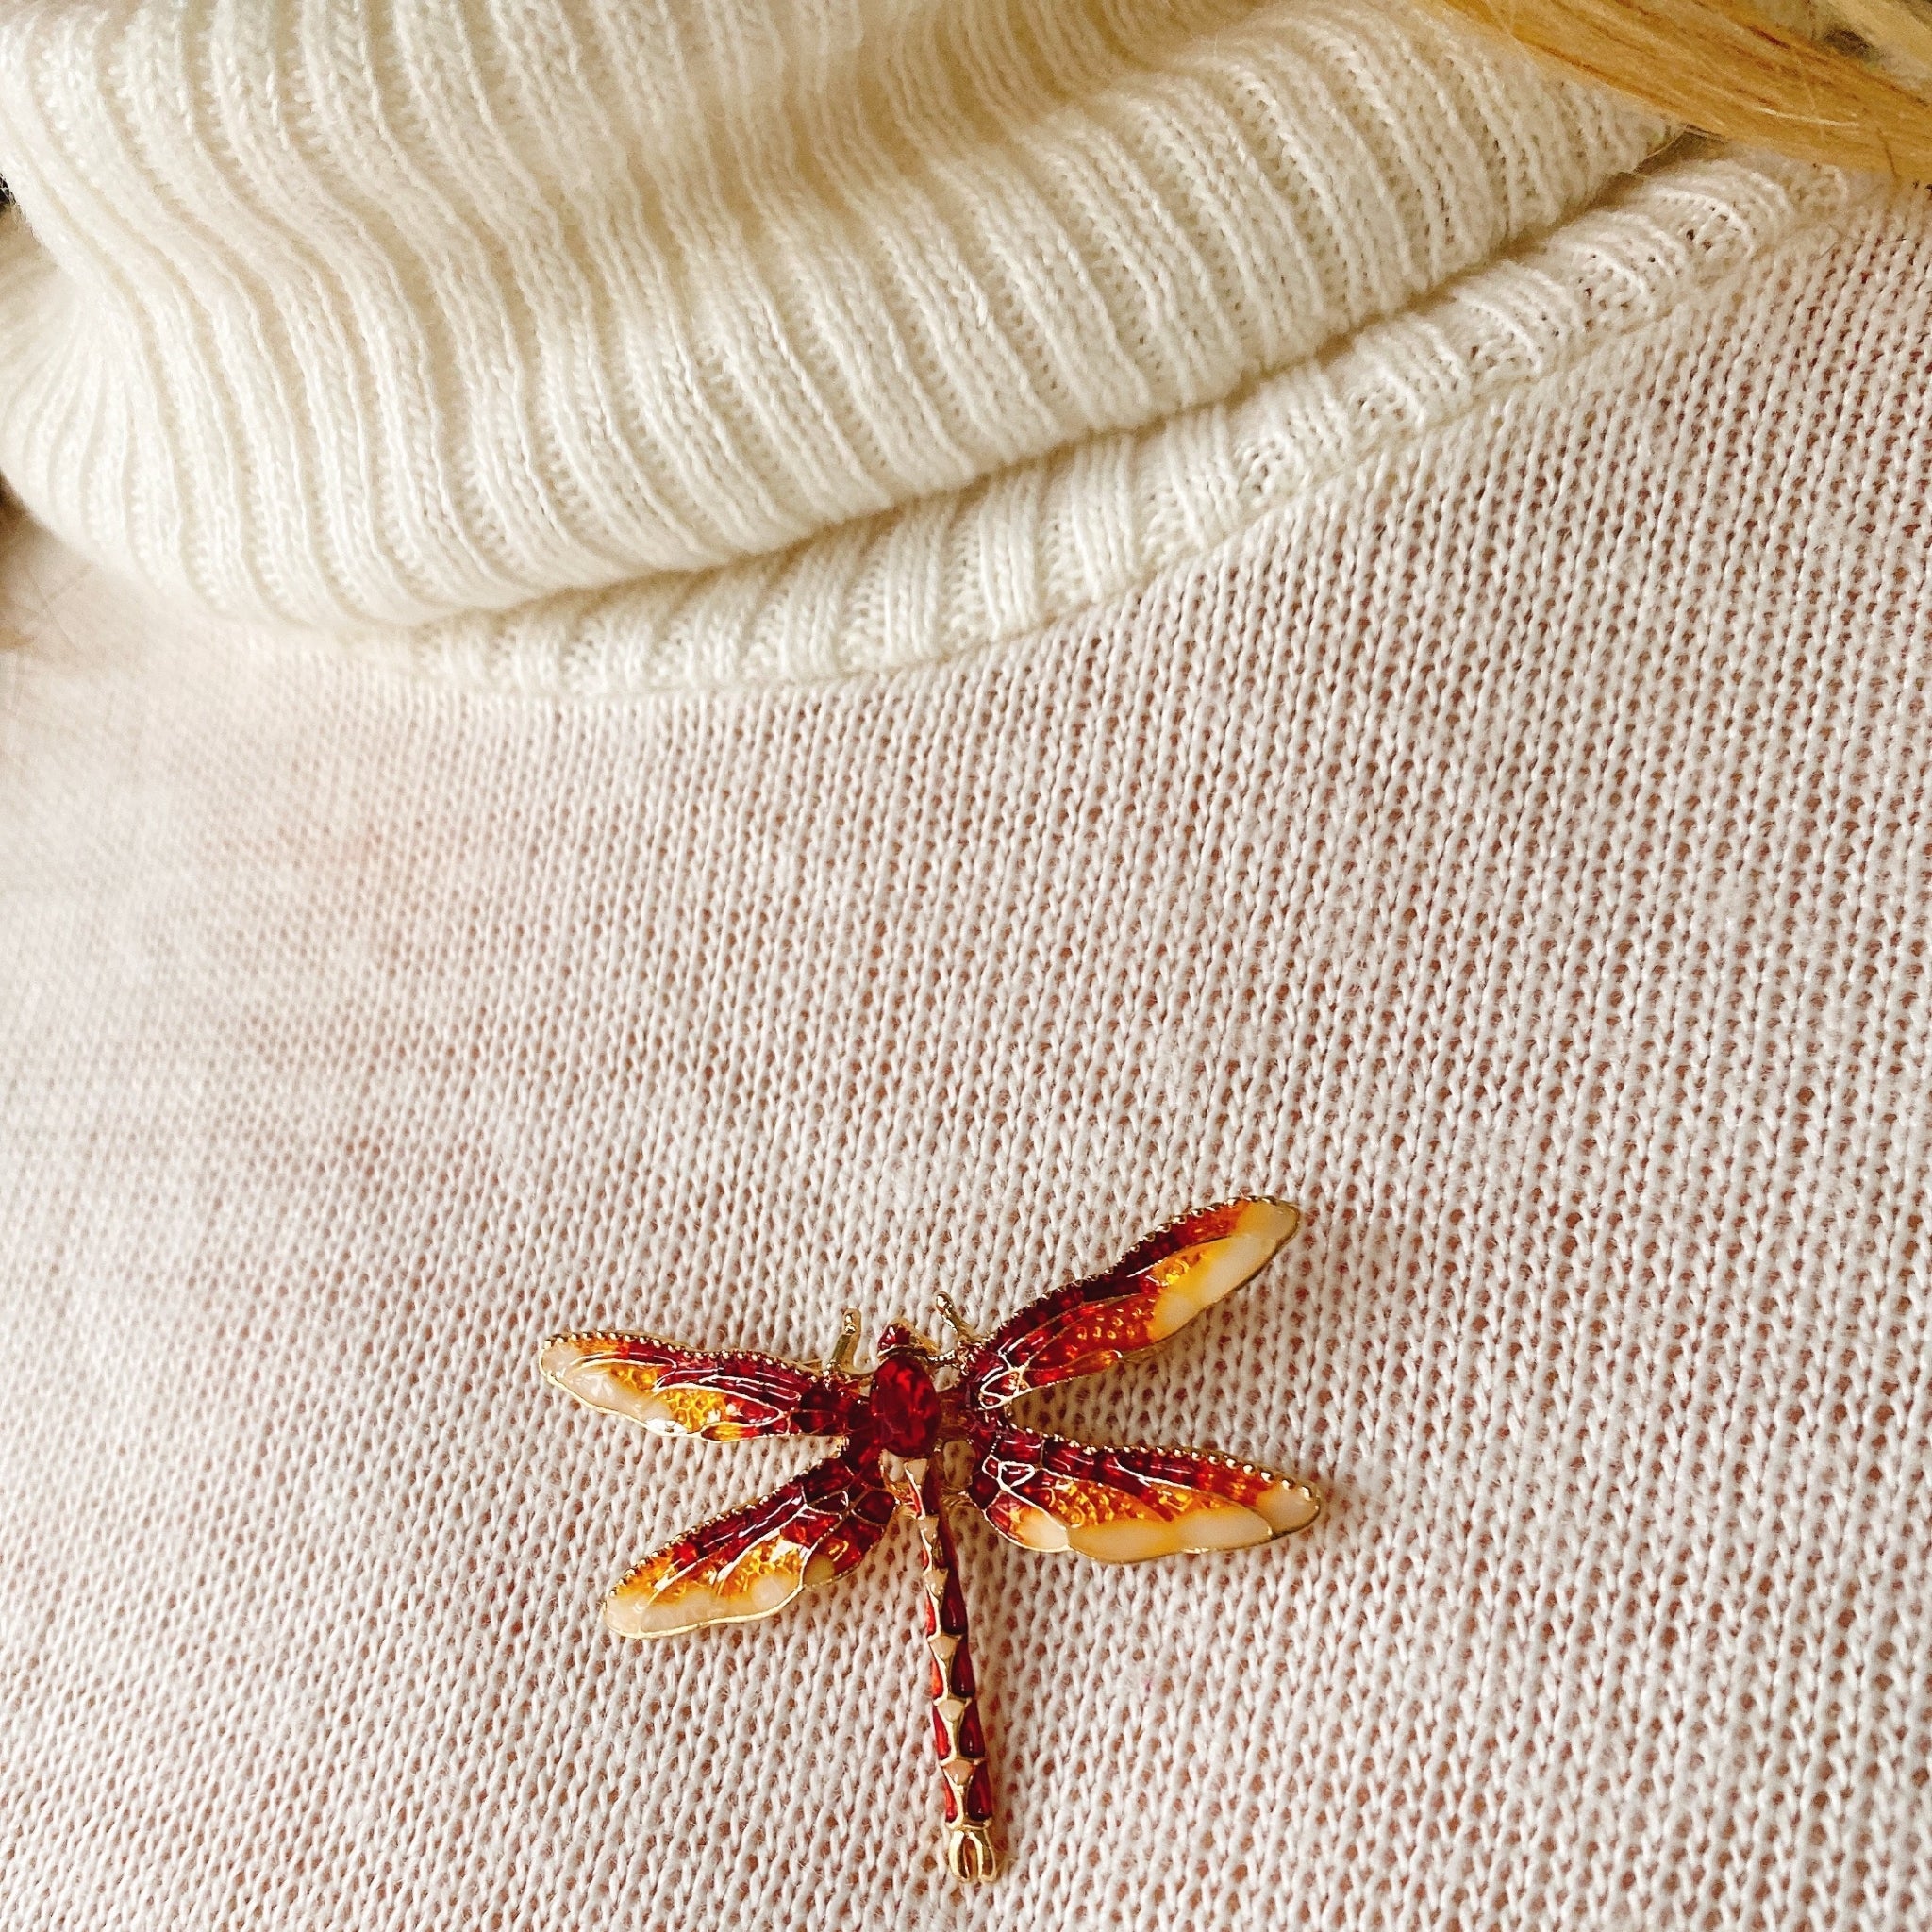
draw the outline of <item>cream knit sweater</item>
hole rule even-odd
[[[1902,1927],[1932,1924],[1932,1302],[1924,1229],[1932,1123],[1932,721],[1926,704],[1931,211],[1924,195],[1693,146],[1393,3],[1074,7],[1062,0],[669,5],[12,0],[0,36],[0,472],[25,505],[0,562],[0,1925],[25,1928],[1059,1928]],[[958,1528],[1009,1869],[970,1895],[941,1866],[909,1539],[771,1621],[640,1647],[599,1630],[595,1597],[629,1558],[797,1467],[796,1445],[667,1443],[569,1408],[534,1373],[544,1333],[602,1324],[814,1356],[847,1301],[923,1319],[943,1291],[984,1324],[1188,1207],[1241,1191],[1300,1200],[1307,1227],[1269,1272],[1145,1364],[1078,1385],[1049,1415],[1095,1440],[1207,1441],[1316,1480],[1329,1514],[1284,1547],[1109,1570]]]

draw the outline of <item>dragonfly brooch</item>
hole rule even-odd
[[[935,1741],[942,1771],[948,1866],[961,1881],[983,1882],[994,1876],[993,1806],[947,1504],[963,1493],[1001,1536],[1034,1551],[1074,1551],[1105,1562],[1134,1562],[1183,1551],[1244,1548],[1308,1526],[1320,1512],[1319,1497],[1300,1481],[1207,1451],[1104,1447],[1030,1430],[1008,1419],[1007,1407],[1027,1392],[1106,1369],[1160,1341],[1254,1275],[1297,1228],[1299,1211],[1286,1203],[1247,1198],[1198,1211],[1150,1234],[1108,1271],[1038,1298],[987,1337],[973,1332],[947,1300],[938,1304],[956,1339],[946,1351],[900,1319],[881,1330],[872,1370],[857,1367],[860,1312],[848,1310],[831,1360],[806,1364],[752,1352],[694,1350],[646,1335],[595,1332],[551,1339],[540,1356],[543,1375],[581,1402],[658,1431],[722,1441],[780,1434],[842,1439],[842,1447],[764,1498],[701,1525],[643,1558],[607,1595],[603,1622],[620,1636],[655,1637],[762,1616],[854,1569],[876,1545],[896,1508],[914,1519],[921,1541]],[[950,1491],[941,1477],[941,1451],[962,1441],[972,1458],[963,1491]]]

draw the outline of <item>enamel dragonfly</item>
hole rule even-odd
[[[913,1519],[921,1542],[935,1747],[942,1774],[948,1866],[958,1879],[979,1883],[994,1876],[993,1803],[947,1506],[968,1500],[1002,1537],[1034,1551],[1070,1551],[1110,1564],[1258,1544],[1308,1526],[1321,1511],[1317,1494],[1301,1481],[1214,1453],[1169,1448],[1108,1448],[1025,1428],[1008,1413],[1028,1392],[1107,1369],[1159,1342],[1252,1277],[1296,1230],[1299,1212],[1289,1204],[1252,1197],[1196,1211],[1146,1237],[1108,1272],[1041,1296],[986,1337],[973,1332],[949,1302],[938,1304],[955,1337],[946,1349],[900,1319],[879,1332],[874,1365],[859,1368],[860,1313],[849,1309],[830,1361],[801,1363],[754,1352],[696,1350],[640,1333],[571,1334],[548,1341],[540,1357],[543,1375],[581,1402],[661,1432],[720,1441],[782,1435],[841,1439],[832,1454],[760,1500],[701,1525],[642,1558],[607,1595],[603,1622],[617,1634],[646,1639],[763,1616],[853,1570],[877,1544],[896,1509]],[[970,1463],[962,1488],[950,1488],[941,1468],[950,1444]]]

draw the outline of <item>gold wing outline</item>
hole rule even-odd
[[[1249,1547],[1307,1528],[1320,1516],[1320,1500],[1312,1489],[1293,1478],[1210,1452],[1159,1448],[1108,1448],[1020,1428],[997,1419],[972,1433],[974,1460],[965,1493],[1001,1535],[1024,1547],[1042,1551],[1072,1550],[1104,1563],[1138,1562],[1182,1552]]]
[[[1152,1347],[1253,1277],[1297,1230],[1300,1211],[1290,1203],[1257,1197],[1225,1203],[1182,1217],[1145,1238],[1105,1274],[1063,1287],[1023,1307],[991,1336],[970,1348],[961,1361],[958,1385],[963,1405],[985,1412],[999,1408],[1032,1391],[1112,1367],[1128,1356]]]
[[[844,1436],[858,1400],[855,1383],[816,1367],[750,1351],[703,1351],[642,1334],[596,1332],[554,1337],[540,1351],[540,1368],[545,1379],[592,1408],[625,1417],[657,1433],[725,1441],[774,1435]]]
[[[602,1620],[615,1634],[639,1638],[667,1636],[710,1624],[760,1619],[784,1607],[808,1586],[822,1586],[849,1572],[876,1545],[896,1506],[873,1455],[848,1452],[829,1457],[769,1495],[686,1533],[641,1560],[608,1592]]]

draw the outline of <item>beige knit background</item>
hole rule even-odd
[[[8,1927],[1922,1927],[1932,1921],[1928,1068],[1927,202],[1915,195],[1860,207],[1575,364],[1344,472],[1141,591],[1001,650],[836,686],[585,704],[473,692],[208,625],[168,625],[30,531],[13,540],[0,732],[5,1297],[0,1299],[0,1892]],[[1250,1189],[1298,1198],[1307,1226],[1270,1273],[1146,1365],[1092,1382],[1051,1410],[1096,1436],[1204,1441],[1304,1471],[1332,1496],[1329,1518],[1285,1547],[1118,1571],[1027,1555],[961,1525],[1011,1870],[987,1895],[957,1897],[939,1865],[909,1540],[771,1622],[639,1649],[598,1630],[597,1591],[658,1536],[775,1480],[792,1454],[648,1441],[541,1388],[532,1351],[552,1326],[613,1321],[801,1353],[828,1344],[841,1305],[1000,1313],[1189,1205]]]

